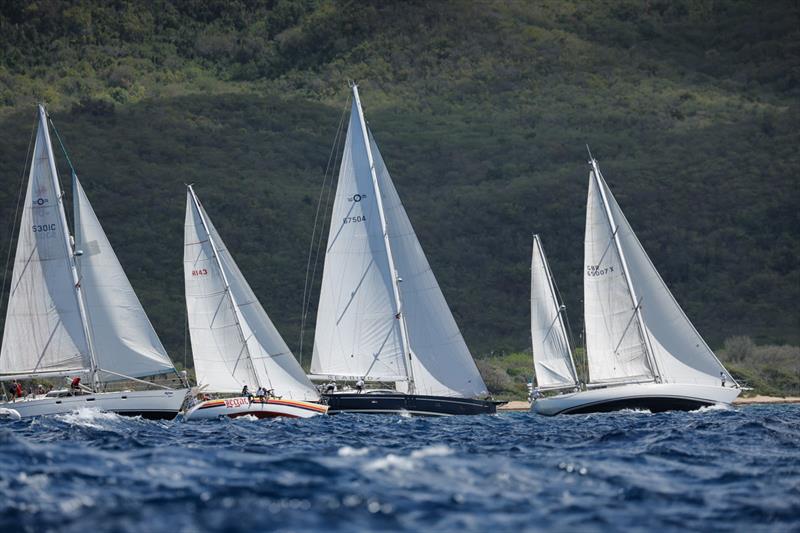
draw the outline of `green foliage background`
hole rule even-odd
[[[252,286],[291,347],[297,348],[308,245],[324,172],[348,94],[347,79],[358,80],[367,117],[429,259],[471,349],[479,358],[492,350],[522,350],[529,343],[528,304],[530,233],[540,233],[576,330],[580,333],[583,220],[587,179],[585,144],[591,145],[618,200],[668,285],[713,348],[731,335],[749,335],[759,343],[800,343],[800,192],[798,144],[800,81],[800,9],[795,1],[764,2],[695,0],[514,2],[423,1],[381,2],[316,0],[144,2],[56,0],[38,1],[6,0],[0,13],[0,228],[0,253],[5,259],[37,100],[46,102],[101,221],[152,321],[176,361],[183,360],[182,230],[186,183],[192,183]],[[306,335],[306,363],[313,333]]]

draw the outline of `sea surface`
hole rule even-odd
[[[197,422],[157,422],[87,411],[47,418],[0,423],[0,530],[9,532],[188,531],[471,531],[488,532],[553,530],[558,531],[800,531],[800,404],[706,409],[691,413],[627,412],[547,418],[525,413],[469,417],[429,418],[371,415],[341,415],[303,420],[266,420],[244,419]]]

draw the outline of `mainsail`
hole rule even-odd
[[[584,248],[584,307],[587,356],[591,383],[641,381],[654,380],[654,373],[649,362],[646,341],[638,319],[638,305],[626,278],[625,267],[616,242],[618,227],[607,210],[603,191],[600,186],[600,178],[593,169],[589,177]]]
[[[354,98],[332,212],[315,331],[315,338],[311,368],[313,374],[391,382],[407,379],[401,324],[393,294],[393,287],[377,200],[356,100]]]
[[[723,375],[728,383],[736,383],[693,326],[669,290],[640,243],[602,176],[596,161],[592,160],[592,170],[590,176],[589,202],[587,206],[585,295],[587,351],[592,382],[601,381],[608,376],[630,380],[653,379],[663,382],[718,385]],[[620,344],[627,345],[628,365],[617,365],[623,372],[606,372],[616,361],[611,358],[606,348],[613,342],[614,331],[618,330],[627,317],[632,317]],[[606,239],[614,241],[608,252],[598,253]],[[610,275],[618,269],[621,281]],[[610,235],[604,237],[603,222]],[[590,242],[590,218],[593,222]],[[634,290],[637,301],[633,303]]]
[[[534,235],[531,268],[531,331],[534,366],[537,383],[540,389],[544,390],[570,388],[577,386],[578,382],[568,338],[562,309],[557,297],[554,282],[538,235]]]
[[[102,380],[107,382],[133,377],[143,377],[176,371],[149,320],[101,226],[78,178],[73,173],[73,198],[75,218],[75,248],[82,254],[77,257],[77,263],[84,302],[98,367],[115,373],[103,373]]]
[[[244,385],[265,387],[281,397],[302,400],[317,400],[319,396],[288,347],[274,326],[242,274],[190,186],[187,195],[184,260],[186,299],[193,355],[198,384],[210,392],[239,392]]]
[[[87,336],[82,320],[75,284],[73,257],[63,205],[63,198],[58,179],[44,108],[40,106],[38,128],[25,199],[23,206],[0,356],[0,375],[63,373],[89,370],[92,366]]]
[[[427,261],[376,144],[369,133],[361,111],[357,88],[353,86],[354,97],[328,239],[311,369],[314,374],[364,378],[368,380],[394,381],[398,389],[419,394],[470,397],[488,394],[487,390]]]

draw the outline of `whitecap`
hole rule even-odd
[[[454,451],[445,445],[435,445],[431,446],[412,451],[410,457],[413,458],[421,458],[435,456],[447,456],[452,454]]]
[[[369,448],[355,448],[348,446],[343,446],[337,451],[337,455],[341,457],[346,457],[363,456],[369,453]]]
[[[55,418],[71,425],[86,427],[94,429],[105,429],[101,422],[109,422],[118,421],[122,418],[118,414],[84,407],[68,413],[54,416]]]
[[[709,412],[722,411],[731,411],[736,409],[732,405],[728,404],[721,403],[718,403],[700,408],[689,412],[695,414],[700,414]]]

